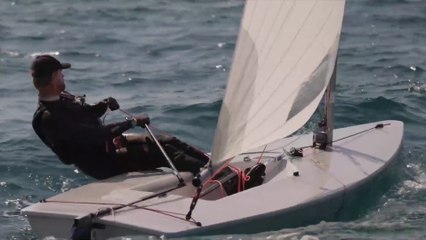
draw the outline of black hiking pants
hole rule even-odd
[[[170,167],[169,163],[153,139],[147,134],[128,134],[121,138],[120,144],[116,151],[115,162],[119,167],[121,172],[128,172],[148,170],[152,170],[161,167]],[[156,135],[156,138],[160,143],[170,159],[179,171],[188,171],[194,174],[198,173],[203,166],[208,162],[209,157],[199,150],[181,141],[175,137],[168,135],[160,134],[162,135]]]

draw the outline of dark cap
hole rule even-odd
[[[34,60],[31,66],[32,74],[33,78],[38,78],[48,76],[52,74],[54,72],[61,69],[66,69],[71,67],[71,64],[67,63],[62,63],[60,62],[55,58],[49,55],[38,55]]]

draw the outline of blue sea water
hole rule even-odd
[[[244,1],[240,0],[147,0],[143,1],[87,0],[0,0],[0,239],[36,239],[27,221],[19,212],[22,208],[41,199],[93,181],[69,166],[64,166],[37,138],[31,127],[32,115],[36,107],[37,97],[29,76],[29,67],[33,57],[41,52],[57,56],[60,60],[73,63],[72,69],[64,71],[68,90],[77,94],[86,94],[88,102],[92,103],[113,95],[123,108],[133,113],[148,112],[153,125],[207,151],[210,148],[231,62]],[[335,123],[339,127],[386,119],[405,121],[404,145],[395,168],[389,178],[375,187],[384,191],[373,200],[368,195],[360,210],[344,221],[324,222],[315,225],[250,235],[210,236],[207,239],[307,239],[311,236],[323,239],[426,239],[426,126],[426,0],[347,0],[343,31],[339,56]],[[125,117],[115,112],[107,116],[108,122]],[[306,126],[307,130],[314,124],[312,120]]]

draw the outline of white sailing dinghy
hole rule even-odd
[[[70,228],[74,228],[74,238],[80,230],[89,229],[92,239],[137,234],[162,235],[168,237],[175,237],[202,234],[248,233],[291,227],[331,219],[347,208],[351,208],[350,203],[363,187],[370,184],[378,176],[395,160],[402,143],[403,133],[403,123],[398,121],[383,121],[333,130],[333,108],[337,55],[344,12],[344,0],[246,0],[244,12],[231,71],[216,130],[210,164],[195,179],[191,173],[170,171],[130,173],[86,185],[66,192],[25,208],[23,212],[28,218],[34,233],[43,236],[70,237]],[[326,121],[313,133],[285,138],[299,129],[308,121],[324,97],[326,109]]]

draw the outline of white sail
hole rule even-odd
[[[212,151],[212,161],[221,161],[229,158],[251,149],[290,135],[304,125],[312,115],[318,106],[333,72],[335,64],[343,18],[345,1],[341,0],[247,0],[245,7],[231,71],[216,130]]]

